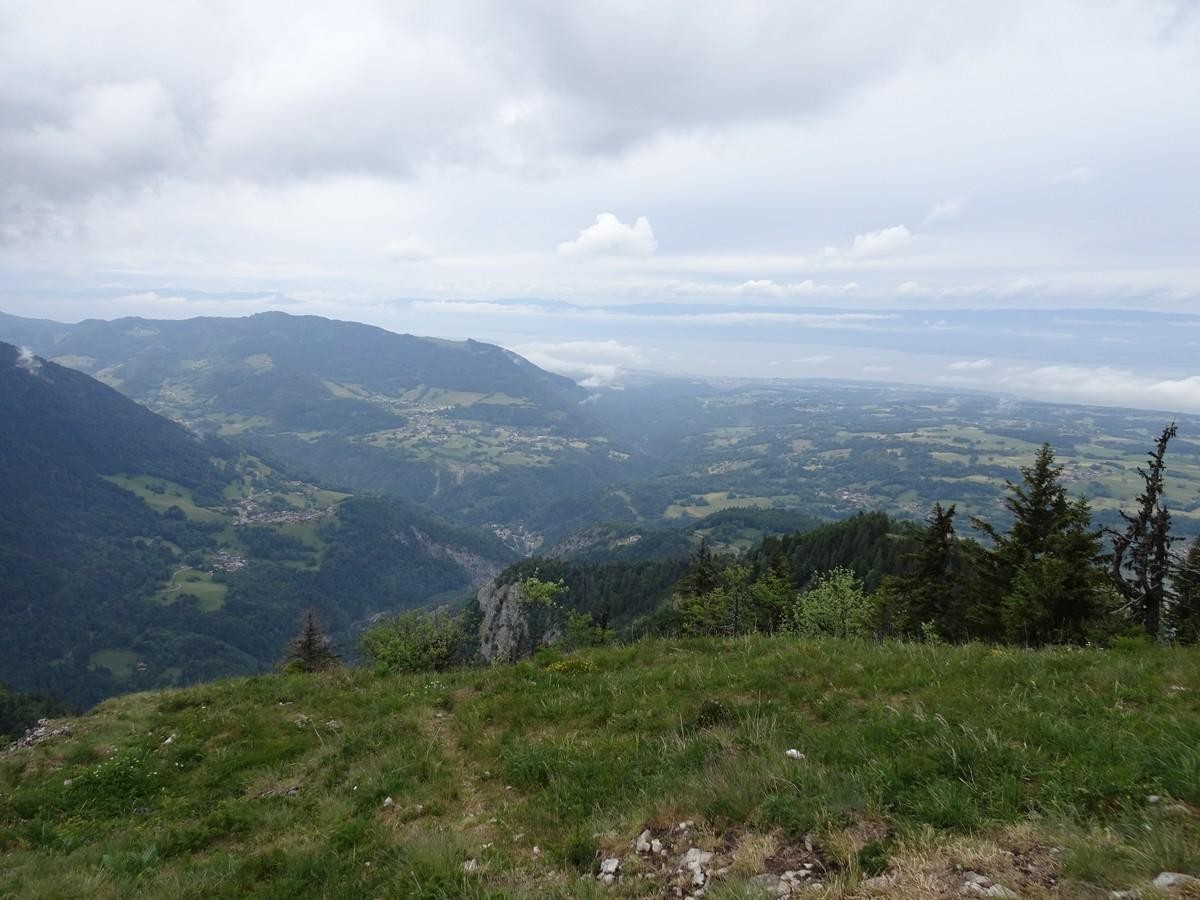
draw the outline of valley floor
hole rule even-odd
[[[726,640],[649,641],[521,665],[387,678],[366,670],[235,680],[108,701],[41,746],[0,754],[0,897],[423,897],[681,897],[734,898],[792,894],[815,897],[1109,897],[1112,890],[1147,889],[1161,872],[1200,874],[1200,649],[1028,650],[860,643],[758,636]],[[1174,896],[1200,896],[1181,878]]]

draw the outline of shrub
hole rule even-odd
[[[577,674],[594,672],[596,668],[592,660],[585,657],[570,656],[560,659],[550,663],[545,667],[547,671],[563,674]]]
[[[807,637],[864,637],[870,634],[871,601],[862,588],[861,582],[849,568],[837,568],[816,576],[807,590],[800,595],[790,613],[788,624],[789,630]]]
[[[542,580],[537,572],[533,575],[520,581],[521,595],[521,602],[526,605],[550,608],[556,607],[558,598],[567,591],[567,587],[563,580],[553,581]]]
[[[462,618],[441,613],[408,612],[383,619],[364,633],[359,643],[359,652],[383,673],[401,673],[446,670],[458,660],[464,636]]]
[[[565,616],[564,633],[559,643],[562,649],[569,651],[591,647],[602,646],[612,641],[613,630],[602,623],[597,623],[592,614],[568,609]]]
[[[733,719],[733,715],[729,708],[721,701],[709,698],[702,703],[695,718],[695,724],[697,728],[709,728],[729,722]]]

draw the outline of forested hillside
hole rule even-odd
[[[242,448],[292,465],[315,479],[352,490],[389,493],[476,524],[512,525],[529,519],[531,511],[573,493],[595,489],[644,470],[601,432],[583,402],[589,394],[569,379],[548,373],[500,347],[473,341],[457,342],[398,334],[367,325],[273,312],[242,318],[202,318],[180,321],[125,319],[110,322],[91,320],[72,325],[0,316],[0,337],[23,341],[36,352],[85,371],[162,414],[232,440]],[[509,530],[514,546],[521,546],[521,532]]]
[[[217,433],[242,451],[288,464],[299,475],[324,485],[399,496],[469,526],[489,528],[520,553],[636,559],[662,557],[675,531],[725,511],[776,510],[823,522],[874,510],[918,522],[936,502],[957,507],[961,515],[1005,520],[1004,482],[1045,441],[1054,446],[1073,491],[1087,493],[1099,525],[1117,525],[1119,508],[1135,496],[1140,452],[1169,414],[1034,402],[1000,394],[850,382],[683,378],[625,373],[615,384],[584,389],[494,345],[413,337],[349,322],[271,313],[242,318],[91,320],[71,325],[0,315],[0,337],[27,344],[42,355],[94,375],[155,410],[200,431]],[[1200,417],[1181,415],[1167,480],[1180,535],[1200,534]],[[762,537],[734,538],[741,550]],[[616,526],[607,540],[596,528]]]
[[[80,372],[50,363],[9,345],[0,345],[0,516],[0,678],[17,688],[51,692],[83,706],[114,692],[269,669],[306,605],[317,607],[336,630],[348,632],[373,613],[463,596],[513,558],[497,538],[455,528],[395,500],[352,497],[299,481],[215,438],[199,437]]]

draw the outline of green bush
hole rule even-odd
[[[570,656],[552,662],[545,666],[547,671],[568,675],[594,672],[596,668],[595,664],[589,659],[585,657]]]
[[[788,629],[805,637],[865,637],[870,634],[872,604],[856,575],[848,568],[836,568],[816,576],[809,588],[798,597],[788,617]]]
[[[360,653],[383,673],[406,673],[430,671],[442,671],[449,668],[459,660],[464,637],[462,618],[439,613],[408,612],[396,616],[383,619],[364,633],[359,643]]]

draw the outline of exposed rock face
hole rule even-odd
[[[500,586],[493,582],[484,586],[477,594],[477,600],[482,616],[480,627],[480,654],[486,662],[514,660],[519,654],[522,647],[529,645],[529,627],[521,603],[522,593],[519,583]]]
[[[410,528],[417,542],[430,557],[437,559],[444,559],[452,562],[464,569],[470,579],[471,586],[477,588],[484,585],[499,574],[504,566],[493,560],[486,559],[478,554],[462,548],[435,542],[415,527]]]
[[[476,597],[482,616],[479,632],[480,655],[485,662],[512,661],[531,654],[540,646],[552,643],[561,636],[561,629],[551,613],[543,608],[523,604],[520,584],[498,585],[494,581],[481,588]]]

